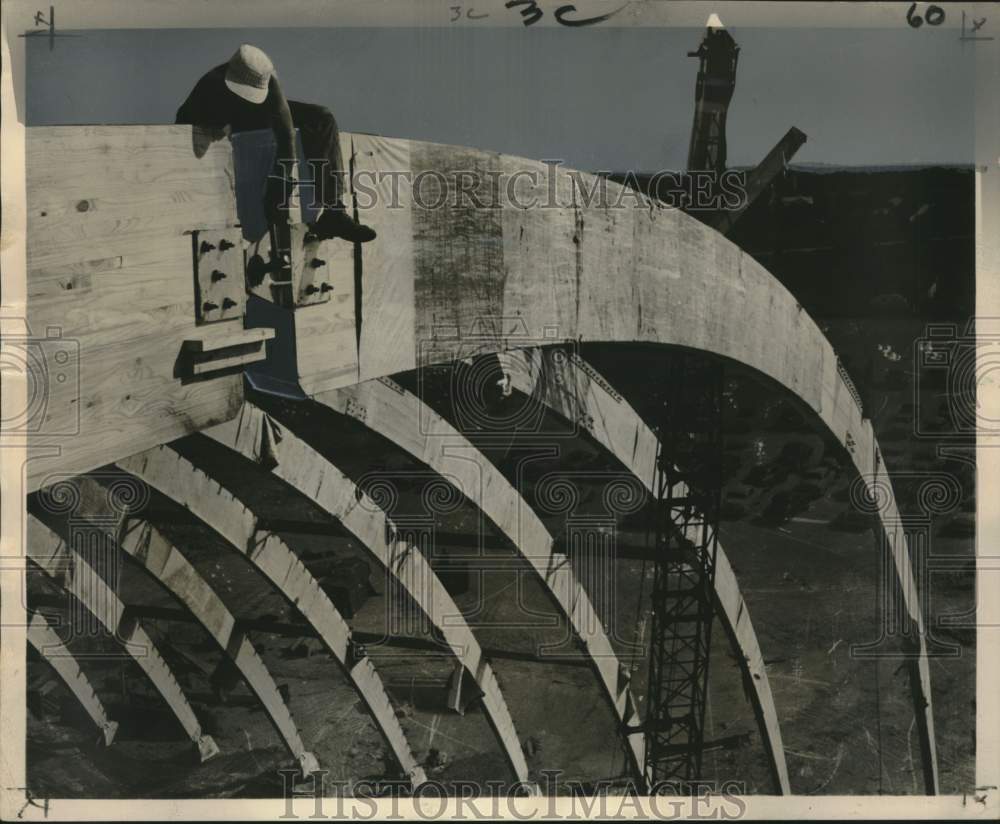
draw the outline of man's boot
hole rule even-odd
[[[373,229],[354,220],[342,205],[338,207],[326,207],[320,217],[310,228],[311,232],[315,234],[319,240],[341,238],[354,243],[364,243],[375,239],[376,233]]]

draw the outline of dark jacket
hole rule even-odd
[[[222,64],[212,69],[201,78],[177,112],[175,122],[179,124],[214,126],[230,126],[233,132],[247,131],[271,128],[275,134],[281,156],[294,158],[294,125],[288,104],[274,74],[270,78],[268,95],[262,103],[256,104],[244,99],[230,90],[225,83],[227,64]]]

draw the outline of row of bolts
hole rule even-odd
[[[318,291],[322,293],[334,290],[330,283],[324,282],[318,287],[310,283],[305,290],[307,294],[313,294]],[[206,240],[200,244],[200,254],[205,254],[217,248],[215,245]],[[225,278],[227,274],[215,268],[210,275],[212,284]],[[223,238],[218,245],[219,251],[225,251],[235,246],[235,244]],[[309,263],[312,268],[317,269],[326,265],[326,261],[319,258],[315,258]],[[223,311],[236,306],[235,302],[227,297],[223,300],[222,307]],[[220,307],[216,304],[208,301],[203,304],[203,311],[212,311]]]

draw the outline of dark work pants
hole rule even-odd
[[[317,183],[317,200],[322,199],[323,205],[334,207],[342,205],[342,196],[345,189],[343,175],[345,170],[340,145],[338,125],[331,111],[323,106],[289,100],[289,106],[294,126],[299,129],[305,159],[314,162],[313,173]]]

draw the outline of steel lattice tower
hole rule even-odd
[[[645,777],[648,784],[663,781],[692,782],[701,777],[711,633],[714,615],[714,579],[722,476],[722,365],[687,353],[672,357],[666,371],[659,432],[654,528],[650,535],[650,556],[655,563],[652,596],[652,627],[645,727],[647,738]]]

